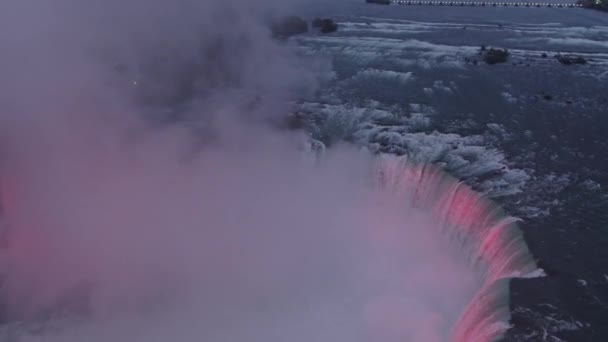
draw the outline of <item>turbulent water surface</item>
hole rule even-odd
[[[342,341],[487,342],[502,338],[506,341],[607,341],[608,273],[604,267],[608,205],[608,140],[608,92],[608,16],[585,9],[541,8],[383,6],[348,0],[324,3],[264,1],[227,3],[220,1],[93,1],[91,7],[67,0],[39,8],[26,1],[9,0],[0,5],[1,41],[7,47],[0,82],[1,183],[3,232],[0,342],[215,341]],[[264,22],[266,5],[310,19],[318,16],[335,18],[340,30],[329,35],[313,31],[283,40],[274,40]],[[487,66],[481,54],[492,47],[509,49],[508,62]],[[583,65],[562,65],[554,55],[573,52],[589,61]],[[285,112],[297,132],[284,131]]]
[[[605,133],[608,126],[608,96],[604,86],[608,80],[608,18],[604,13],[581,9],[467,8],[353,5],[339,9],[329,5],[325,12],[340,16],[340,32],[327,36],[304,36],[297,39],[305,52],[331,55],[334,63],[333,81],[316,103],[303,103],[302,110],[313,115],[313,135],[329,144],[337,136],[361,143],[373,150],[407,155],[411,158],[440,164],[449,172],[500,202],[513,214],[523,219],[521,223],[527,242],[547,277],[514,281],[510,284],[514,328],[507,334],[508,341],[604,341],[608,335],[604,322],[608,308],[608,275],[601,263],[605,259],[608,198],[606,190],[608,157]],[[511,55],[507,63],[496,65],[473,62],[482,46],[508,48]],[[572,52],[584,56],[588,65],[562,66],[553,55]]]

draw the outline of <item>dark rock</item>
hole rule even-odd
[[[274,37],[279,37],[286,38],[291,36],[308,32],[308,23],[301,18],[294,16],[289,16],[276,21],[272,24],[271,29]]]
[[[312,27],[317,28],[319,28],[321,32],[326,33],[334,32],[338,30],[338,25],[331,19],[327,19],[315,18],[312,23]],[[371,23],[367,23],[367,25],[371,25]]]
[[[554,57],[560,62],[560,63],[565,65],[582,64],[586,64],[587,60],[583,57],[579,55],[567,54],[559,54]]]
[[[482,44],[480,48],[480,51],[486,51],[487,47],[485,44]]]
[[[545,53],[542,53],[541,56],[542,58],[546,58],[549,56]]]
[[[287,127],[287,129],[292,130],[298,130],[303,129],[305,128],[307,123],[305,114],[299,112],[295,112],[288,115],[285,123]]]
[[[572,105],[573,103],[573,101],[571,100],[566,100],[565,103],[569,105]]]
[[[322,33],[329,33],[337,31],[338,27],[337,23],[336,23],[331,19],[322,19],[320,29]]]
[[[547,95],[543,95],[543,99],[548,100],[546,101],[550,101],[553,100],[553,96],[551,95],[545,94]]]
[[[492,48],[488,50],[487,50],[483,57],[484,61],[488,64],[491,65],[500,63],[504,63],[508,60],[509,53],[507,49],[496,49]]]

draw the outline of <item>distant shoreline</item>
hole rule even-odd
[[[577,0],[577,2],[576,3],[580,5],[584,8],[593,9],[603,11],[608,11],[608,0]]]
[[[599,10],[600,11],[608,11],[608,0],[577,0],[575,4],[583,8]],[[393,0],[366,0],[366,3],[379,4],[384,5],[388,5],[392,4]],[[563,4],[556,4],[557,7],[568,6]],[[486,4],[491,5],[491,1]]]

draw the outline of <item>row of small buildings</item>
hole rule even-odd
[[[608,0],[577,0],[575,4],[579,5],[584,8],[589,8],[603,10],[608,11]],[[391,4],[393,2],[390,0],[366,0],[367,3],[371,3],[387,5]]]
[[[608,0],[577,0],[577,4],[578,4],[582,5],[582,7],[587,8],[591,8],[608,11]]]

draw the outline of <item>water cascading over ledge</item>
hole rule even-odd
[[[516,223],[517,219],[506,215],[501,208],[467,186],[451,177],[434,165],[409,165],[405,159],[386,157],[381,159],[378,175],[379,186],[400,193],[414,207],[421,207],[431,210],[438,223],[436,227],[451,244],[457,246],[465,256],[472,267],[481,270],[482,278],[481,287],[465,308],[453,329],[451,340],[455,342],[490,342],[499,340],[509,327],[510,312],[509,303],[509,282],[511,278],[528,276],[535,272],[541,272],[537,267]]]
[[[59,320],[32,319],[33,328],[18,322],[0,328],[0,337],[17,336],[14,341],[36,338],[51,342],[80,342],[79,336],[96,342],[127,341],[134,332],[159,339],[181,337],[177,342],[186,342],[216,333],[219,341],[258,340],[271,341],[298,340],[377,342],[395,341],[436,342],[491,342],[499,338],[509,326],[508,280],[537,270],[513,218],[460,182],[433,165],[409,164],[406,159],[389,156],[373,157],[329,150],[314,162],[291,155],[267,155],[262,164],[247,155],[222,155],[222,164],[213,164],[213,172],[191,168],[193,164],[181,165],[192,176],[164,189],[160,197],[153,186],[174,178],[174,165],[155,170],[147,162],[123,165],[120,158],[109,162],[111,173],[95,179],[102,181],[100,199],[91,193],[90,208],[75,207],[83,193],[68,194],[58,189],[66,208],[76,208],[69,216],[52,217],[39,228],[22,230],[10,244],[12,265],[3,294],[9,298],[38,298],[39,312],[59,312]],[[67,290],[69,297],[83,295],[72,291],[82,279],[96,283],[84,297],[74,299],[86,307],[95,302],[85,313],[73,312],[65,320],[60,318],[65,306],[54,306]],[[17,195],[7,213],[31,203],[19,187],[25,183],[16,178],[8,189]],[[73,172],[90,181],[91,171],[60,166],[59,176],[79,183]],[[163,208],[168,211],[152,222],[145,218],[148,208]],[[53,244],[33,237],[53,228]],[[158,218],[179,225],[157,226]],[[162,236],[161,242],[149,238],[151,231]],[[31,194],[34,198],[46,188],[37,186]],[[72,226],[71,214],[80,218],[79,226]],[[90,227],[85,236],[73,228]],[[215,156],[201,156],[202,161],[215,161]],[[134,190],[151,191],[143,198]],[[227,243],[235,247],[228,250],[219,247]],[[169,289],[169,298],[157,295]],[[135,177],[146,169],[147,178]],[[247,213],[242,222],[236,212]],[[68,270],[69,278],[56,278]],[[44,285],[51,278],[54,289]],[[108,222],[98,225],[100,215]],[[174,213],[176,200],[181,207]],[[78,268],[68,266],[76,260]]]

